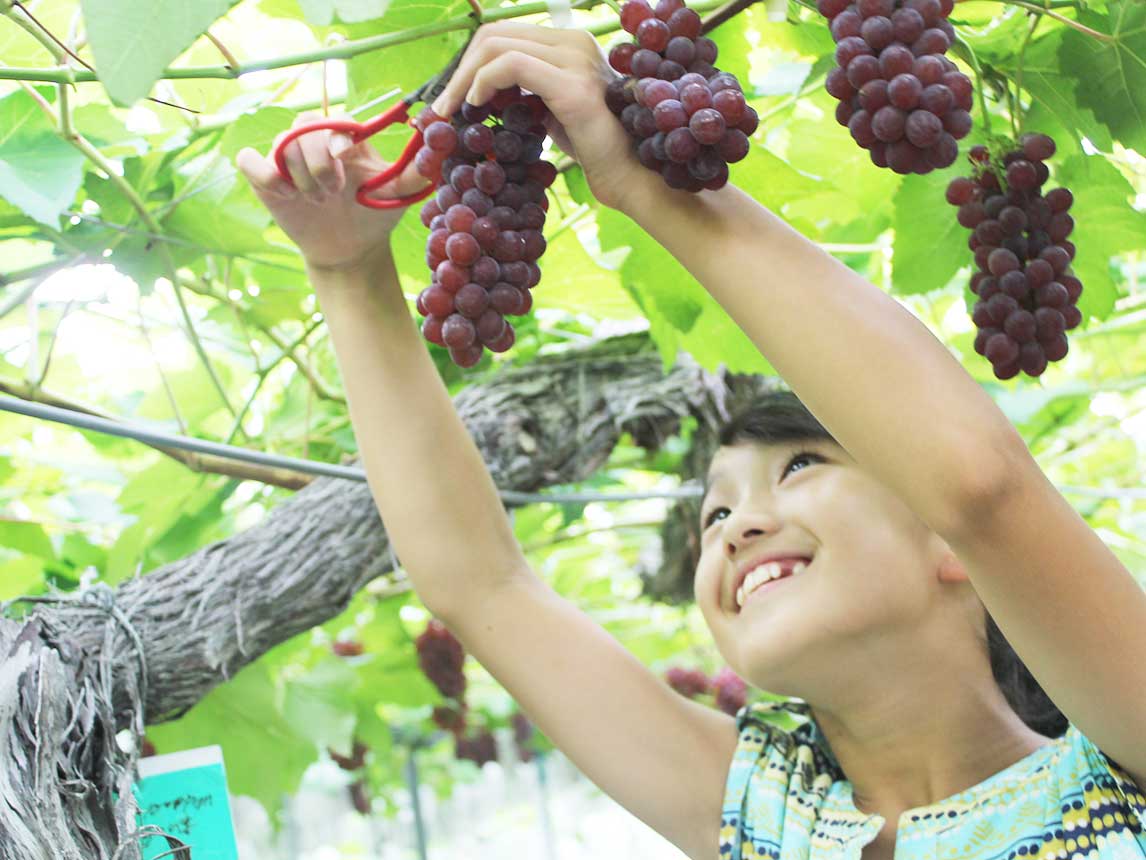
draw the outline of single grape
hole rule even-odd
[[[876,138],[886,143],[892,143],[902,138],[904,134],[907,114],[895,107],[887,106],[879,110],[872,116],[871,125],[872,131]]]
[[[726,123],[719,111],[711,108],[702,108],[691,115],[688,126],[698,143],[705,145],[715,144],[723,135],[726,129]]]
[[[1060,187],[1050,190],[1045,196],[1045,202],[1052,213],[1066,212],[1070,208],[1073,202],[1073,195],[1068,189]]]
[[[641,48],[656,52],[664,52],[670,38],[669,26],[663,21],[657,18],[647,18],[638,25],[636,33],[637,42]]]
[[[666,99],[657,104],[653,111],[654,121],[658,130],[667,134],[688,124],[690,115],[678,99]]]
[[[973,198],[975,187],[974,183],[966,177],[957,177],[949,183],[946,193],[946,198],[948,202],[954,205],[961,205],[970,202]]]
[[[700,145],[687,126],[669,131],[665,140],[665,150],[671,162],[683,164],[695,157],[700,152]]]
[[[887,93],[891,105],[902,110],[911,110],[917,105],[923,90],[923,85],[914,75],[907,73],[897,75],[888,82]]]
[[[630,34],[635,34],[640,23],[654,16],[653,9],[643,0],[630,0],[621,7],[620,16],[620,21],[623,29]]]
[[[912,111],[906,121],[904,134],[911,143],[920,148],[929,147],[937,143],[943,130],[941,120],[934,114],[925,109]]]

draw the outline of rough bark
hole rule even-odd
[[[392,571],[392,554],[366,484],[321,477],[278,506],[257,526],[119,586],[102,607],[99,600],[42,607],[21,621],[0,618],[0,791],[0,860],[138,858],[130,783],[138,759],[131,742],[116,744],[116,733],[139,733],[143,725],[178,718],[217,685],[278,644],[339,614],[363,585]],[[689,472],[699,475],[730,403],[760,388],[759,379],[727,379],[704,372],[684,356],[667,374],[646,336],[632,334],[511,369],[458,395],[454,402],[500,488],[527,492],[588,478],[604,463],[624,432],[651,450],[678,432],[686,415],[697,418],[696,449],[689,459]],[[649,592],[677,600],[690,593],[695,549],[695,504],[681,503],[666,523],[665,563],[644,578]],[[143,653],[110,611],[113,604],[138,635]]]

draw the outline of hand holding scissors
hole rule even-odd
[[[317,131],[329,131],[346,135],[353,144],[357,144],[396,123],[410,123],[415,132],[396,161],[358,186],[356,197],[359,203],[370,208],[381,209],[403,208],[428,196],[435,190],[433,184],[428,182],[424,188],[413,194],[389,198],[372,198],[371,193],[402,174],[413,161],[423,143],[422,131],[410,120],[410,108],[419,101],[429,105],[444,91],[453,73],[457,68],[469,44],[468,40],[444,68],[379,116],[365,123],[360,123],[347,119],[324,119],[297,126],[280,139],[274,149],[274,161],[280,176],[293,186],[288,164],[288,146],[302,136]]]

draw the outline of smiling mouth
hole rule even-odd
[[[737,612],[741,611],[752,595],[759,591],[764,591],[773,587],[778,583],[803,575],[811,563],[810,561],[798,561],[791,565],[784,565],[774,562],[759,566],[748,573],[734,596]]]

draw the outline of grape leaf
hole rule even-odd
[[[83,155],[61,138],[31,95],[23,91],[17,91],[0,100],[0,195],[34,219],[52,228],[58,227],[60,214],[72,203],[82,183]]]
[[[1077,88],[1077,98],[1080,104],[1091,109],[1111,130],[1124,145],[1146,153],[1146,3],[1121,1],[1109,3],[1106,15],[1084,10],[1079,16],[1081,22],[1099,32],[1108,33],[1113,37],[1111,41],[1102,41],[1072,29],[1063,34],[1059,57],[1063,73],[1084,83]]]
[[[129,106],[145,96],[170,63],[186,50],[210,25],[229,10],[238,0],[198,0],[190,3],[185,0],[150,0],[146,4],[134,0],[81,0],[85,23],[99,77],[115,104]]]
[[[967,246],[968,232],[957,222],[955,210],[945,202],[945,190],[952,177],[952,171],[935,171],[926,175],[909,175],[904,178],[895,197],[893,265],[893,292],[902,295],[926,292],[945,287],[961,267],[970,264],[972,255]]]
[[[307,767],[317,759],[317,750],[311,741],[301,735],[284,716],[277,704],[279,696],[268,668],[268,660],[264,659],[246,667],[231,679],[211,692],[185,715],[176,721],[148,727],[147,734],[159,752],[164,753],[218,744],[222,746],[230,793],[250,796],[261,802],[272,817],[276,814],[283,794],[295,791]]]
[[[1024,56],[1022,71],[1022,84],[1036,104],[1047,110],[1076,139],[1086,137],[1096,146],[1102,149],[1109,149],[1111,145],[1110,129],[1095,116],[1095,112],[1080,102],[1078,90],[1090,87],[1087,76],[1078,77],[1077,71],[1072,72],[1059,58],[1063,48],[1065,29],[1056,30],[1031,42]],[[996,54],[983,50],[984,60],[1012,78],[1016,78],[1018,71],[1018,57],[1011,44],[999,43]],[[976,129],[981,118],[976,115]]]
[[[347,64],[348,105],[360,105],[397,87],[403,92],[410,91],[441,69],[465,42],[467,35],[464,31],[453,31],[404,42],[352,57]],[[394,5],[381,19],[367,24],[354,24],[344,28],[349,39],[359,39],[436,23],[465,13],[470,7],[466,0],[436,0],[427,3]]]
[[[1073,155],[1056,168],[1055,175],[1058,182],[1072,190],[1075,199],[1070,213],[1075,218],[1075,228],[1070,237],[1078,249],[1072,265],[1084,288],[1079,300],[1079,308],[1088,316],[1106,317],[1113,308],[1117,293],[1110,266],[1110,257],[1123,253],[1141,249],[1146,232],[1146,213],[1138,211],[1131,205],[1135,192],[1124,176],[1102,156]]]

